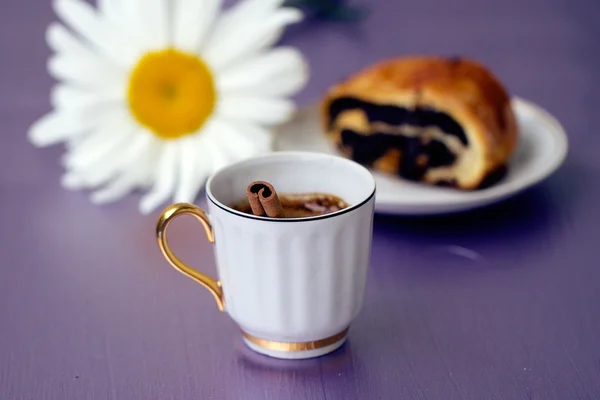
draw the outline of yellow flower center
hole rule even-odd
[[[196,132],[212,113],[216,102],[216,94],[212,75],[205,63],[197,56],[172,49],[148,53],[141,58],[131,74],[128,89],[128,100],[130,109],[135,118],[158,136],[164,139],[175,139]]]

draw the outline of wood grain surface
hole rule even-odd
[[[44,68],[49,51],[43,39],[46,26],[54,19],[49,1],[3,0],[0,4],[0,198],[2,214],[0,234],[0,400],[157,400],[178,399],[345,400],[350,399],[459,400],[591,400],[600,398],[600,211],[600,136],[597,129],[600,106],[600,3],[595,0],[424,0],[418,1],[360,0],[371,8],[371,16],[361,24],[311,23],[291,28],[282,41],[303,49],[311,64],[312,79],[297,101],[311,105],[329,85],[361,67],[385,57],[411,53],[461,54],[478,58],[493,69],[513,93],[540,104],[556,116],[568,130],[571,148],[565,165],[550,179],[520,196],[484,210],[451,217],[418,219],[376,216],[372,261],[364,307],[350,331],[348,344],[325,358],[296,362],[274,360],[256,355],[243,346],[237,326],[224,314],[219,313],[210,294],[175,271],[161,258],[153,233],[157,213],[145,218],[137,212],[138,195],[105,207],[92,206],[86,193],[68,192],[60,187],[59,148],[36,150],[26,141],[27,126],[50,109],[49,93],[52,83]],[[195,222],[185,219],[171,228],[176,251],[192,264],[214,274],[212,251]]]

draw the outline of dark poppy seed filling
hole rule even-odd
[[[370,166],[383,156],[389,149],[398,149],[402,154],[400,166],[397,173],[404,178],[414,180],[422,179],[428,168],[451,166],[456,160],[456,155],[449,150],[444,143],[434,139],[425,143],[418,137],[409,137],[395,134],[377,133],[368,136],[357,133],[348,129],[341,131],[341,145],[352,149],[352,158],[359,163]],[[426,162],[419,162],[420,158]]]
[[[397,173],[403,178],[413,180],[422,180],[429,168],[450,167],[456,162],[457,155],[449,149],[445,143],[435,138],[426,138],[415,135],[406,135],[401,132],[397,133],[391,133],[379,132],[362,134],[342,127],[340,147],[351,149],[353,159],[362,164],[371,166],[390,150],[395,149],[401,153],[400,162]],[[379,123],[394,128],[405,126],[421,128],[437,128],[442,134],[457,138],[463,146],[467,146],[468,142],[465,132],[459,124],[449,115],[429,108],[417,108],[413,110],[401,107],[386,105],[379,105],[362,101],[351,97],[343,97],[332,102],[329,109],[329,124],[331,129],[339,116],[347,110],[361,110],[370,124]]]
[[[409,109],[402,107],[387,105],[380,105],[367,102],[355,98],[347,97],[343,97],[337,99],[332,102],[329,108],[329,128],[331,128],[336,118],[343,112],[350,110],[358,109],[363,111],[370,123],[381,122],[392,126],[407,125],[422,127],[437,127],[446,134],[457,137],[466,147],[468,144],[468,140],[462,127],[449,115],[429,108],[419,107],[415,109]]]
[[[352,158],[357,162],[361,164],[370,166],[376,161],[384,155],[389,148],[402,148],[405,138],[399,135],[393,135],[381,133],[376,133],[368,136],[359,134],[349,129],[346,129],[341,132],[341,146],[352,148]]]

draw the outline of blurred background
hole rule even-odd
[[[365,305],[349,345],[332,357],[294,365],[259,359],[241,348],[234,325],[214,310],[214,303],[204,291],[168,268],[161,258],[153,238],[155,215],[141,217],[137,211],[138,194],[101,208],[90,204],[86,192],[68,192],[60,186],[62,146],[36,150],[25,137],[29,125],[50,110],[49,95],[53,83],[45,67],[50,51],[44,39],[47,26],[56,19],[49,0],[1,0],[0,5],[0,197],[2,216],[0,231],[0,383],[0,400],[45,399],[350,399],[600,399],[600,313],[600,270],[598,263],[600,149],[597,118],[600,107],[600,3],[596,0],[358,0],[347,3],[365,7],[369,13],[360,21],[339,21],[322,15],[288,28],[280,42],[298,47],[310,62],[311,76],[308,86],[295,98],[301,107],[314,104],[331,84],[380,59],[414,53],[460,55],[476,58],[492,69],[512,93],[538,104],[558,118],[568,132],[570,149],[565,164],[547,181],[515,198],[489,208],[455,216],[419,218],[376,216],[373,250],[374,258]],[[185,259],[214,271],[209,244],[197,241],[195,225],[184,224],[172,233]],[[474,260],[460,251],[462,247],[476,252]]]

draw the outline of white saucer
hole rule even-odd
[[[430,186],[404,180],[400,178],[372,171],[377,183],[376,204],[376,212],[403,215],[425,215],[449,213],[474,209],[508,198],[545,179],[561,165],[565,158],[568,146],[566,134],[563,128],[555,118],[537,105],[519,98],[513,98],[513,105],[520,131],[520,139],[515,153],[510,163],[507,175],[497,184],[488,188],[471,192],[464,192],[456,189]],[[319,115],[316,106],[299,111],[293,120],[279,128],[275,145],[277,151],[289,150],[322,152],[341,155],[326,139],[320,126]]]

